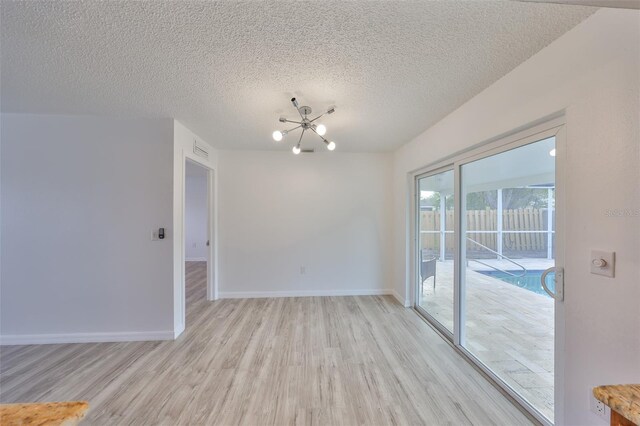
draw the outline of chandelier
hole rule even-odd
[[[324,136],[326,132],[326,126],[314,122],[324,115],[335,113],[335,107],[331,107],[325,112],[314,118],[309,119],[309,115],[313,112],[311,108],[307,106],[299,106],[298,102],[294,96],[291,101],[291,102],[300,115],[301,121],[290,120],[284,117],[280,117],[279,120],[282,123],[290,123],[297,124],[297,126],[287,130],[281,131],[277,130],[273,132],[272,136],[276,143],[280,141],[289,133],[300,128],[303,129],[296,145],[293,147],[292,152],[297,155],[302,151],[300,146],[301,144],[302,138],[306,131],[310,131],[313,132],[320,137],[325,144],[328,150],[332,151],[336,148],[336,144],[332,141],[328,141]],[[305,152],[313,152],[313,150],[305,150]]]

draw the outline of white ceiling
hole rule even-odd
[[[270,138],[281,113],[295,119],[296,113],[288,101],[293,95],[319,112],[334,104],[337,112],[322,122],[328,126],[327,136],[338,144],[338,151],[386,151],[395,149],[432,125],[588,16],[596,10],[588,7],[504,1],[352,2],[295,2],[273,1],[251,2],[6,2],[1,2],[1,107],[3,112],[127,115],[176,118],[218,148],[237,149],[291,149],[292,139],[278,145]],[[318,139],[308,138],[305,147],[322,147]]]

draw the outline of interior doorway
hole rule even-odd
[[[195,162],[187,159],[185,169],[184,216],[184,246],[185,262],[184,269],[186,321],[186,326],[190,326],[190,319],[199,306],[207,302],[207,285],[209,281],[210,239],[211,210],[210,205],[209,170]]]

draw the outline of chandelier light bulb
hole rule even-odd
[[[324,136],[326,132],[326,126],[322,125],[324,124],[320,124],[316,126],[316,131],[320,136]]]
[[[301,151],[300,147],[296,146],[294,146],[292,150],[293,153],[297,155],[301,152]]]
[[[331,151],[335,150],[336,146],[335,142],[332,141],[327,144],[327,149]]]
[[[283,138],[283,133],[280,131],[277,130],[273,132],[272,136],[274,140],[278,142],[282,140]]]

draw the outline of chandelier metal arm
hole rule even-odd
[[[325,113],[321,114],[315,118],[311,119],[310,122],[313,122],[325,115],[327,114],[326,111]]]
[[[329,141],[318,133],[315,129],[316,128],[310,127],[310,131],[311,130],[319,136],[325,143],[329,143]]]
[[[320,132],[319,134],[313,127],[309,127],[313,132],[314,133],[320,137],[321,140],[322,138],[322,143],[323,141],[325,145],[329,146],[329,142],[324,136],[320,136]]]
[[[282,118],[278,121],[285,123],[285,122],[288,123],[302,124],[302,122],[300,122],[283,118]]]
[[[303,124],[299,124],[298,126],[292,128],[285,131],[286,132],[285,134],[297,129],[303,126],[301,125]]]
[[[301,141],[306,130],[307,129],[302,129],[302,131],[298,142],[296,146],[299,148],[301,143]]]
[[[309,121],[312,122],[313,122],[322,117],[325,115],[334,113],[335,111],[335,107],[331,107],[326,111],[319,115],[315,118]]]

